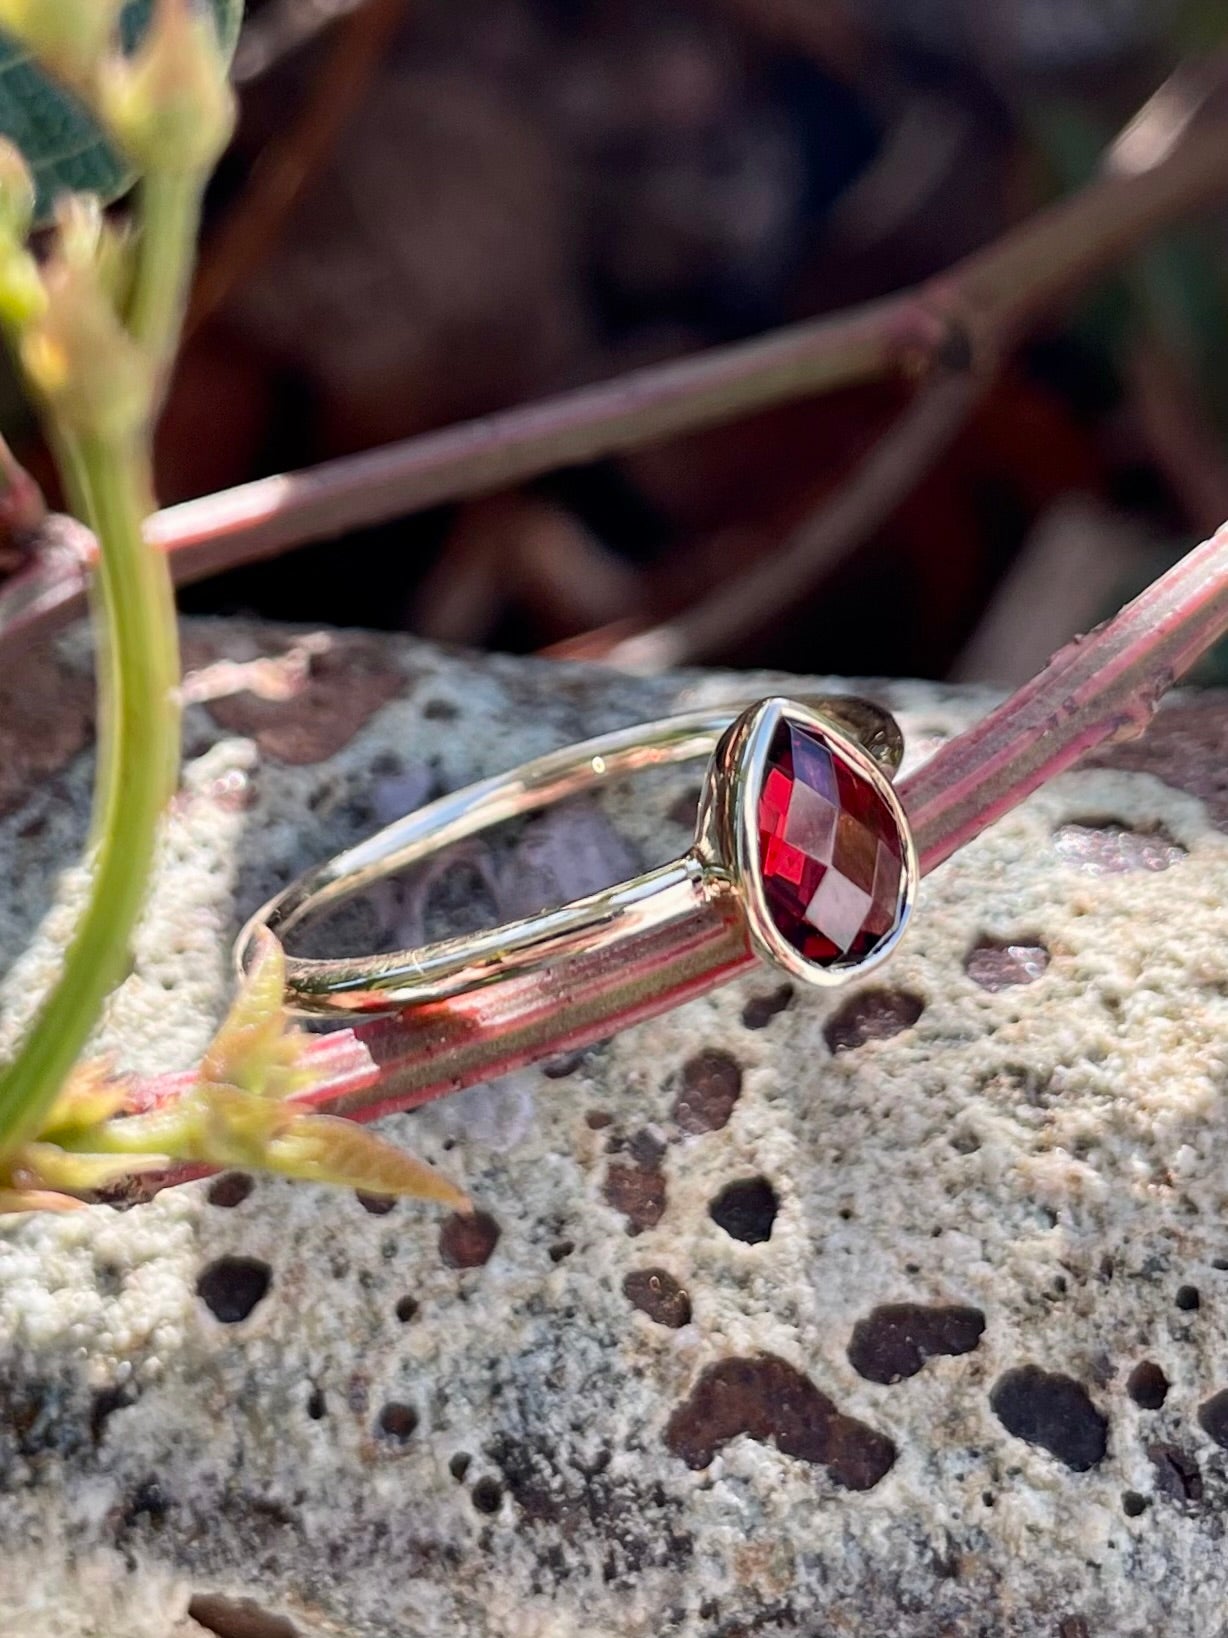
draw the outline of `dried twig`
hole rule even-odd
[[[150,535],[173,556],[176,579],[183,583],[313,540],[471,494],[496,491],[557,466],[615,454],[851,382],[891,376],[916,376],[952,363],[987,371],[1041,312],[1083,286],[1156,231],[1228,194],[1228,122],[1209,116],[1184,125],[1150,163],[1103,176],[928,283],[889,299],[774,333],[755,341],[635,372],[612,381],[293,474],[272,477],[168,509],[151,521]],[[79,586],[66,581],[60,597],[42,599],[35,615],[0,592],[0,644],[15,644],[70,618],[83,606]]]
[[[539,619],[558,624],[578,617],[587,624],[601,626],[642,606],[640,579],[635,570],[588,532],[576,516],[551,500],[522,491],[478,500],[463,508],[440,559],[425,576],[415,596],[409,620],[410,628],[428,640],[476,645],[486,641],[509,602],[525,605]]]
[[[796,604],[835,563],[882,525],[913,489],[960,430],[980,393],[979,383],[971,374],[941,375],[921,389],[905,412],[858,466],[847,483],[780,547],[745,573],[733,575],[671,620],[618,641],[600,658],[617,668],[642,674],[654,673],[722,652],[741,639],[765,630],[781,610]]]

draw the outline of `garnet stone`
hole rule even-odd
[[[808,961],[822,967],[859,963],[875,953],[898,928],[904,844],[896,818],[870,780],[818,732],[783,719],[774,734],[765,768],[757,819],[762,884],[769,912],[781,936]]]

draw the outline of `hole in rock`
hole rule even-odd
[[[603,1192],[607,1203],[626,1217],[629,1233],[634,1235],[657,1224],[663,1216],[667,1201],[666,1179],[658,1168],[612,1164],[608,1170]]]
[[[843,1412],[804,1375],[781,1358],[767,1354],[753,1357],[729,1357],[705,1369],[687,1398],[671,1415],[664,1435],[666,1447],[693,1469],[705,1468],[724,1445],[740,1435],[774,1445],[785,1454],[826,1467],[834,1482],[850,1490],[869,1490],[883,1478],[895,1461],[896,1448],[889,1438]]]
[[[189,1600],[188,1617],[217,1638],[299,1638],[299,1629],[286,1617],[275,1614],[249,1599],[234,1599],[218,1594],[196,1594]]]
[[[119,1386],[111,1386],[102,1389],[95,1394],[91,1402],[89,1423],[91,1439],[94,1445],[100,1444],[105,1435],[107,1421],[116,1411],[126,1408],[135,1402],[135,1395],[130,1389]]]
[[[681,1086],[673,1105],[673,1118],[682,1131],[692,1134],[701,1134],[725,1128],[740,1094],[742,1085],[742,1069],[730,1053],[718,1048],[706,1048],[693,1056],[682,1066]]]
[[[487,1515],[494,1515],[499,1511],[502,1501],[503,1491],[498,1482],[492,1478],[486,1477],[477,1481],[471,1490],[471,1497],[474,1507],[480,1512]]]
[[[748,1244],[760,1243],[770,1239],[778,1210],[778,1201],[774,1188],[766,1178],[756,1177],[733,1182],[725,1186],[709,1204],[709,1214],[715,1223],[733,1238]]]
[[[314,1421],[322,1420],[328,1412],[324,1392],[318,1387],[313,1387],[307,1400],[306,1409],[308,1417]]]
[[[1228,1449],[1228,1390],[1221,1390],[1203,1402],[1198,1411],[1198,1421],[1203,1430],[1222,1448]]]
[[[863,1378],[887,1385],[918,1374],[928,1359],[936,1355],[960,1356],[976,1348],[985,1329],[984,1314],[976,1308],[954,1305],[891,1304],[878,1307],[856,1323],[848,1349],[849,1362]]]
[[[1162,1368],[1153,1361],[1145,1360],[1136,1365],[1127,1379],[1126,1388],[1129,1397],[1142,1408],[1155,1410],[1164,1405],[1169,1389],[1169,1382]]]
[[[448,1266],[456,1268],[471,1268],[484,1265],[493,1253],[500,1237],[501,1230],[494,1218],[485,1212],[478,1211],[471,1214],[452,1213],[445,1220],[440,1230],[439,1247],[442,1259]]]
[[[658,1167],[666,1151],[666,1141],[656,1129],[646,1127],[638,1130],[627,1140],[625,1147],[628,1154],[637,1166],[645,1170],[651,1170]],[[615,1147],[613,1143],[608,1146],[611,1153],[615,1151]]]
[[[691,1322],[692,1310],[689,1295],[676,1278],[660,1267],[629,1272],[623,1282],[623,1293],[633,1305],[658,1324],[670,1328],[679,1328]]]
[[[164,1525],[171,1506],[157,1479],[149,1478],[137,1485],[124,1509],[122,1522],[126,1528],[134,1528],[138,1523],[145,1521],[156,1530]]]
[[[1168,1443],[1154,1443],[1147,1447],[1147,1455],[1155,1470],[1155,1483],[1158,1492],[1182,1503],[1197,1504],[1203,1499],[1203,1480],[1197,1460],[1194,1455],[1178,1446]]]
[[[575,1250],[574,1242],[567,1240],[562,1240],[551,1246],[548,1253],[551,1262],[557,1265],[570,1256]]]
[[[394,1311],[396,1319],[402,1323],[407,1323],[415,1317],[419,1310],[419,1303],[414,1297],[406,1295],[397,1300]]]
[[[381,1433],[397,1441],[403,1442],[409,1439],[417,1428],[419,1419],[416,1409],[410,1405],[402,1402],[388,1402],[382,1408],[378,1417],[378,1426]]]
[[[557,1054],[542,1061],[539,1065],[540,1072],[547,1078],[554,1080],[568,1078],[578,1070],[587,1055],[587,1048]]]
[[[1132,829],[1112,819],[1090,819],[1061,826],[1054,832],[1053,845],[1060,860],[1087,875],[1099,876],[1140,871],[1156,872],[1168,869],[1186,856],[1186,850],[1160,826]]]
[[[1196,1287],[1187,1284],[1180,1287],[1176,1292],[1175,1301],[1177,1308],[1183,1311],[1190,1312],[1199,1310],[1201,1306],[1201,1300],[1199,1291]]]
[[[766,1028],[770,1021],[791,1005],[795,992],[792,984],[786,983],[771,992],[751,997],[744,1006],[741,1016],[742,1024],[749,1030],[760,1030]]]
[[[1148,1503],[1147,1498],[1135,1491],[1128,1490],[1123,1493],[1121,1498],[1123,1511],[1127,1517],[1137,1517],[1147,1510]]]
[[[1075,1472],[1084,1472],[1101,1462],[1107,1449],[1107,1421],[1079,1382],[1064,1374],[1048,1372],[1029,1364],[1009,1371],[999,1378],[990,1395],[991,1408],[1010,1434],[1046,1450]]]
[[[369,1193],[362,1191],[356,1191],[356,1199],[366,1212],[376,1216],[388,1215],[394,1208],[397,1202],[395,1196],[382,1195]]]
[[[229,1172],[216,1177],[208,1187],[207,1199],[210,1204],[222,1208],[232,1208],[237,1206],[249,1197],[254,1187],[254,1179],[247,1174],[240,1172]]]
[[[216,1260],[203,1270],[197,1280],[197,1294],[219,1322],[230,1324],[238,1323],[247,1318],[268,1292],[272,1277],[269,1265],[259,1260],[243,1257],[225,1256]]]
[[[1048,950],[1038,941],[1003,942],[986,938],[971,949],[965,959],[965,969],[969,977],[984,990],[994,993],[1016,986],[1031,984],[1044,974],[1050,959]]]
[[[908,992],[877,989],[860,992],[845,1002],[827,1022],[823,1033],[833,1055],[853,1050],[871,1041],[888,1039],[915,1025],[924,1010],[925,1003],[921,998]]]

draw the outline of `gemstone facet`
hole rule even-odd
[[[766,761],[758,805],[757,822],[761,881],[769,913],[780,935],[807,961],[821,967],[856,965],[874,955],[894,935],[900,923],[905,844],[894,813],[870,779],[821,733],[783,718],[775,731]]]

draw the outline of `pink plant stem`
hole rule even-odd
[[[923,873],[929,872],[1051,778],[1101,744],[1142,734],[1171,683],[1228,630],[1228,528],[1227,524],[1109,621],[1063,648],[1039,675],[973,726],[940,748],[900,789],[916,835]],[[320,1078],[305,1102],[363,1122],[410,1108],[558,1052],[582,1048],[753,971],[757,965],[736,910],[726,902],[692,923],[686,943],[650,937],[618,964],[578,966],[565,992],[535,978],[509,997],[497,1019],[481,1017],[481,997],[412,1008],[324,1036],[309,1051]],[[177,1097],[193,1083],[189,1071],[134,1086],[134,1113]],[[201,1175],[202,1168],[182,1168],[141,1188],[158,1188]]]
[[[924,874],[930,871],[1051,778],[1075,765],[1087,752],[1108,741],[1138,737],[1145,729],[1165,692],[1228,628],[1228,528],[1227,524],[1108,621],[1062,648],[1043,670],[986,717],[941,748],[900,787],[910,817]]]

